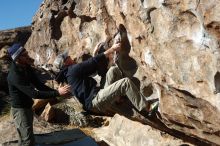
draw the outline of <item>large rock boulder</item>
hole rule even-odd
[[[188,0],[168,0],[164,1],[158,0],[135,0],[131,1],[123,0],[90,0],[86,1],[68,0],[45,0],[36,14],[33,19],[33,31],[31,36],[25,46],[35,60],[35,64],[42,65],[51,64],[58,53],[68,48],[72,57],[76,58],[79,52],[86,50],[92,52],[96,44],[101,41],[106,41],[109,46],[112,45],[115,34],[121,35],[122,46],[122,50],[119,56],[118,64],[126,76],[130,76],[144,94],[154,93],[160,100],[160,107],[161,121],[172,130],[180,131],[191,137],[196,138],[206,144],[215,144],[220,145],[219,125],[220,105],[220,96],[219,45],[219,31],[220,23],[219,10],[220,2],[216,0],[209,1],[205,0],[192,1]],[[156,90],[154,84],[159,85]]]
[[[21,27],[13,29],[6,30],[0,31],[0,51],[2,47],[6,46],[10,46],[14,43],[18,42],[22,44],[25,44],[29,37],[30,37],[31,33],[31,26],[27,26],[25,27]]]

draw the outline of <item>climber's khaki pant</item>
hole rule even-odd
[[[110,106],[110,104],[111,104],[116,101],[118,97],[125,96],[129,97],[128,98],[134,106],[135,107],[140,111],[142,111],[145,107],[146,109],[146,102],[143,96],[141,96],[139,91],[133,82],[128,78],[121,78],[123,77],[121,72],[118,67],[114,66],[108,70],[106,77],[106,81],[105,84],[104,89],[101,89],[92,101],[93,109],[97,110],[102,112]]]

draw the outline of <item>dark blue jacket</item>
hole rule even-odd
[[[109,60],[105,57],[104,53],[101,53],[94,57],[90,58],[87,60],[81,63],[69,66],[66,75],[67,81],[71,86],[71,91],[73,95],[77,97],[79,101],[83,104],[83,108],[86,110],[92,109],[91,108],[92,104],[92,100],[94,96],[98,93],[99,89],[99,87],[96,87],[97,83],[91,76],[90,78],[91,75],[95,73],[103,67],[107,67],[108,61]]]

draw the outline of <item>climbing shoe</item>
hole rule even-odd
[[[156,102],[153,102],[150,106],[148,114],[148,116],[151,116],[158,111],[159,103],[159,101],[154,101]]]

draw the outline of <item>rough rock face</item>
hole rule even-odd
[[[145,95],[154,92],[154,96],[160,99],[160,109],[161,119],[168,128],[183,132],[187,135],[194,137],[209,144],[215,144],[220,145],[220,93],[220,87],[219,54],[220,18],[219,11],[220,1],[216,0],[137,0],[130,1],[126,0],[90,0],[86,1],[72,0],[45,0],[38,11],[33,20],[33,32],[26,45],[32,57],[36,59],[36,64],[48,64],[52,63],[56,54],[68,48],[72,57],[77,57],[78,53],[85,49],[91,52],[96,44],[101,41],[106,41],[109,46],[112,45],[114,36],[117,32],[121,36],[122,46],[122,50],[119,56],[118,64],[126,76],[132,77]]]
[[[4,30],[5,31],[0,31],[0,51],[1,49],[1,48],[5,46],[9,46],[16,42],[21,42],[19,43],[25,44],[27,40],[31,34],[31,26],[26,26],[28,27],[22,27],[14,29]]]
[[[161,101],[160,106],[161,118],[164,124],[168,127],[185,133],[185,134],[193,136],[202,141],[208,141],[215,144],[220,144],[219,141],[220,140],[219,136],[219,129],[220,121],[219,112],[217,108],[213,106],[208,102],[202,99],[193,97],[189,94],[187,96],[187,93],[178,91],[178,90],[171,88],[168,90],[163,90],[161,93]]]
[[[7,76],[9,69],[10,62],[11,62],[9,58],[4,55],[2,56],[4,57],[0,57],[0,91],[7,92],[8,92]],[[0,50],[0,54],[6,54],[1,52],[6,52],[7,50],[3,48],[4,49]]]

